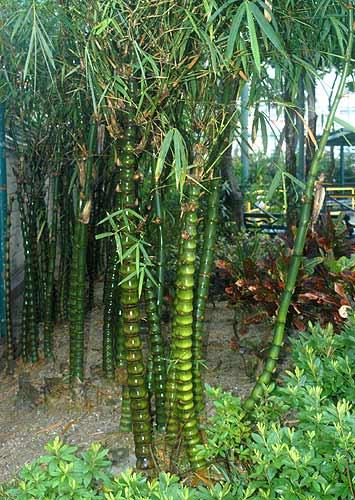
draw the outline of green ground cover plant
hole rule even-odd
[[[230,481],[239,486],[238,498],[299,499],[354,499],[355,457],[355,413],[352,405],[355,395],[355,317],[351,316],[340,334],[335,333],[332,325],[322,328],[318,325],[309,324],[308,331],[293,341],[293,359],[296,366],[282,377],[282,384],[276,388],[271,386],[265,396],[263,404],[257,407],[246,422],[240,399],[219,389],[209,389],[210,394],[214,400],[215,414],[206,429],[208,441],[201,451],[207,461],[221,464],[215,467]]]

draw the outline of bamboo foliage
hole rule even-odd
[[[118,373],[124,382],[120,429],[133,431],[138,468],[153,468],[152,446],[154,415],[158,431],[166,428],[170,444],[184,443],[191,466],[197,470],[205,465],[196,452],[201,440],[197,417],[203,407],[202,344],[218,217],[220,163],[233,135],[235,107],[240,78],[249,81],[252,99],[276,100],[275,81],[268,76],[268,66],[273,65],[279,81],[282,73],[289,75],[290,91],[293,97],[301,69],[307,79],[315,78],[317,68],[329,66],[334,59],[326,56],[328,39],[337,44],[336,54],[343,54],[344,41],[351,28],[345,29],[342,20],[346,7],[338,2],[249,1],[187,1],[132,2],[123,0],[58,2],[29,0],[9,2],[0,0],[1,37],[0,102],[6,101],[9,112],[9,129],[17,159],[16,177],[25,259],[25,283],[21,347],[24,360],[35,363],[42,355],[38,324],[43,322],[44,331],[43,356],[53,359],[53,314],[59,309],[61,318],[70,320],[70,376],[72,385],[85,379],[85,338],[86,304],[93,301],[95,278],[105,273],[102,350],[103,374],[113,380]],[[245,408],[250,409],[271,379],[283,339],[287,311],[301,257],[318,166],[331,121],[327,127],[311,167],[287,286],[280,309],[269,361]],[[167,249],[173,244],[178,246],[177,271],[172,312],[170,356],[161,323],[166,282]],[[150,337],[145,350],[141,329],[143,289]],[[342,93],[348,67],[348,60],[329,121]],[[302,35],[306,23],[317,50],[313,50]],[[198,224],[204,225],[203,248],[198,251]],[[114,224],[96,241],[95,236],[108,221]],[[322,27],[322,43],[317,45],[318,28]],[[207,209],[200,199],[206,189]],[[48,204],[48,189],[54,210]],[[171,241],[177,232],[179,241]]]

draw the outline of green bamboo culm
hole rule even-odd
[[[116,369],[121,368],[126,366],[126,358],[124,345],[125,341],[123,334],[123,323],[122,312],[120,304],[120,300],[119,289],[116,289],[114,296],[114,301],[117,314],[116,313],[113,319],[114,349],[115,363]]]
[[[43,301],[43,287],[41,286],[42,282],[40,274],[39,249],[39,245],[37,241],[38,232],[37,227],[37,217],[33,193],[29,186],[28,182],[23,182],[23,194],[26,201],[26,216],[28,221],[30,221],[27,231],[30,249],[30,257],[29,261],[31,266],[31,277],[33,290],[33,294],[29,300],[33,300],[34,305],[35,319],[36,324],[42,321],[43,313],[42,315]],[[33,180],[30,180],[31,184],[35,184]]]
[[[121,411],[119,429],[120,432],[132,432],[132,424],[131,403],[130,398],[129,389],[127,385],[123,385],[122,392],[122,398]]]
[[[12,374],[14,369],[15,351],[15,340],[13,334],[11,299],[11,269],[10,265],[11,247],[10,248],[11,240],[11,216],[12,206],[14,199],[10,196],[7,213],[6,241],[5,242],[5,255],[4,278],[6,301],[6,343],[7,365],[8,372]]]
[[[140,333],[139,287],[134,253],[132,251],[121,263],[121,273],[120,299],[122,311],[122,327],[125,340],[125,346],[127,366],[127,382],[130,398],[135,451],[138,469],[151,469],[154,465],[151,448],[152,438],[151,416],[150,416],[148,391],[146,385],[145,368],[143,358],[142,344]],[[133,210],[135,206],[135,183],[134,179],[135,169],[135,156],[134,152],[135,138],[134,128],[129,116],[125,131],[125,142],[122,149],[120,184],[120,192],[123,209]],[[124,254],[133,246],[132,234],[127,230],[122,237],[122,250]],[[130,220],[129,210],[126,214]]]
[[[304,193],[299,225],[297,231],[294,247],[288,272],[284,292],[282,296],[274,331],[272,343],[264,369],[250,395],[243,405],[244,409],[248,411],[252,410],[257,402],[264,392],[271,380],[273,371],[276,368],[284,338],[286,321],[289,308],[296,283],[301,262],[312,210],[315,184],[319,169],[320,164],[339,103],[344,91],[346,80],[349,73],[353,41],[353,8],[349,3],[349,31],[350,35],[345,57],[345,62],[338,88],[327,119],[325,127],[307,177],[306,188]]]
[[[156,293],[157,309],[158,314],[160,319],[161,319],[162,308],[164,291],[165,275],[165,247],[163,225],[163,215],[161,195],[161,191],[159,185],[159,181],[156,181],[154,193],[154,198],[155,222],[157,226],[158,232],[157,255],[157,278],[158,280]]]
[[[115,370],[114,341],[115,315],[117,312],[115,301],[115,293],[118,283],[118,278],[119,260],[116,252],[113,252],[109,259],[108,274],[105,286],[106,290],[104,301],[104,313],[103,336],[103,354],[102,358],[103,362],[103,372],[106,378],[113,379]]]
[[[176,369],[176,356],[174,348],[174,344],[173,341],[170,350],[169,360],[167,364],[167,375],[165,395],[166,430],[167,440],[170,446],[176,445],[179,434],[179,426],[176,402],[177,394]],[[171,327],[171,331],[174,332],[176,328],[176,298],[175,296],[173,304]]]
[[[175,380],[169,382],[175,382],[176,392],[176,399],[170,395],[170,399],[175,399],[177,404],[178,428],[179,433],[182,433],[183,439],[192,469],[202,468],[205,464],[203,459],[199,458],[197,451],[198,447],[201,443],[194,402],[193,385],[192,348],[193,325],[194,281],[196,258],[198,214],[200,188],[198,184],[191,181],[188,187],[188,199],[183,209],[183,226],[180,238],[179,258],[177,272],[175,308],[172,338],[172,350],[171,355],[174,366],[172,373]],[[172,431],[171,424],[168,428],[168,432]]]
[[[84,178],[81,188],[79,209],[74,231],[73,246],[72,264],[70,284],[70,306],[69,317],[70,339],[70,376],[71,384],[84,381],[84,336],[85,302],[86,262],[88,234],[88,224],[90,217],[91,200],[90,199],[92,175],[94,159],[93,158],[96,128],[96,124],[93,120],[90,126],[88,145],[88,156],[83,163],[80,164],[79,169],[84,169],[84,176],[78,175]]]
[[[22,356],[25,361],[35,363],[38,359],[38,343],[39,339],[38,324],[36,314],[36,310],[34,278],[30,236],[28,231],[29,221],[26,215],[26,204],[23,192],[22,184],[18,180],[17,198],[19,205],[20,219],[25,261],[24,296],[22,318]]]
[[[73,234],[72,213],[73,209],[71,204],[66,203],[66,194],[69,188],[69,184],[68,180],[70,176],[68,169],[66,167],[59,179],[59,195],[58,197],[60,213],[60,233],[59,231],[60,249],[59,294],[58,303],[59,314],[62,319],[68,319],[69,313],[69,305],[70,301],[69,297],[70,291],[70,271],[72,260],[72,250]]]
[[[164,429],[166,420],[165,415],[165,395],[166,373],[166,365],[164,349],[164,343],[161,330],[161,323],[156,295],[155,287],[148,277],[146,284],[145,290],[146,308],[149,327],[149,335],[152,360],[152,384],[155,400],[155,409],[157,429],[160,431]]]
[[[209,291],[210,279],[213,264],[216,235],[218,216],[218,210],[220,191],[220,180],[217,178],[210,180],[207,207],[207,214],[203,237],[203,247],[200,262],[197,287],[195,305],[195,311],[192,353],[193,351],[193,382],[194,400],[196,412],[201,412],[204,407],[202,376],[203,339],[204,335],[205,315]]]
[[[52,190],[52,218],[49,239],[49,252],[48,259],[47,280],[45,292],[44,321],[43,333],[44,337],[44,355],[46,359],[53,359],[53,329],[54,313],[53,309],[54,303],[54,280],[56,261],[57,238],[58,214],[57,210],[58,194],[59,176],[56,172],[51,178]]]

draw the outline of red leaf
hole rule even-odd
[[[293,319],[293,323],[297,330],[301,331],[305,331],[306,329],[305,325],[301,319],[296,317],[296,318]]]

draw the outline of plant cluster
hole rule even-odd
[[[329,216],[325,216],[314,231],[309,231],[305,246],[305,250],[291,303],[288,321],[299,330],[304,330],[309,320],[318,320],[320,307],[322,312],[320,320],[323,325],[332,322],[341,325],[354,304],[355,296],[355,261],[351,256],[352,246],[351,241],[346,238],[346,230],[340,219],[335,224]],[[233,304],[243,303],[249,306],[257,306],[258,310],[264,311],[271,317],[275,316],[284,290],[291,258],[293,243],[286,238],[273,240],[274,245],[260,246],[259,236],[240,241],[242,250],[237,249],[230,262],[220,261],[218,265],[224,274],[224,279],[235,277],[235,284],[226,286],[226,293]],[[257,322],[263,316],[254,312],[245,319],[245,323]]]
[[[329,324],[326,328],[309,324],[309,334],[302,334],[294,343],[293,357],[296,367],[284,376],[280,387],[268,391],[263,405],[255,410],[247,419],[239,398],[218,389],[208,388],[216,412],[206,426],[207,443],[198,450],[203,459],[213,463],[210,482],[220,481],[212,487],[189,487],[181,483],[178,476],[162,473],[155,479],[150,480],[129,470],[115,478],[110,471],[110,463],[107,457],[108,451],[95,442],[87,452],[79,454],[76,447],[66,445],[57,438],[45,447],[49,454],[24,467],[14,485],[0,489],[3,498],[24,500],[37,499],[86,499],[103,498],[107,500],[139,498],[143,499],[226,500],[238,499],[331,500],[335,498],[353,499],[353,483],[355,476],[355,415],[352,403],[355,392],[355,316],[351,316],[339,336]]]
[[[335,333],[332,326],[308,325],[309,333],[301,335],[299,339],[293,341],[293,356],[295,368],[283,377],[281,386],[274,389],[270,388],[264,400],[264,404],[256,409],[247,421],[239,398],[218,389],[209,390],[215,406],[215,413],[206,429],[208,442],[200,451],[208,461],[219,461],[218,471],[239,487],[237,498],[266,498],[331,500],[336,498],[349,499],[354,498],[355,460],[355,414],[353,406],[355,391],[355,316],[351,316],[344,326],[340,335]]]
[[[133,431],[138,468],[153,469],[152,440],[154,426],[165,430],[173,450],[181,436],[191,467],[197,469],[205,467],[196,452],[201,440],[197,416],[203,407],[202,356],[205,312],[216,238],[221,172],[236,131],[239,112],[235,102],[250,80],[251,96],[260,101],[270,64],[275,66],[275,79],[296,85],[300,72],[306,72],[309,80],[322,67],[333,64],[333,57],[319,56],[330,52],[328,42],[332,40],[337,58],[345,61],[319,147],[310,165],[299,227],[284,292],[269,362],[247,406],[253,406],[264,385],[270,381],[282,343],[286,318],[301,257],[313,202],[314,186],[322,154],[351,68],[353,5],[312,1],[310,9],[293,9],[293,2],[263,1],[218,2],[202,0],[139,2],[120,0],[60,1],[0,0],[1,81],[0,103],[6,106],[8,127],[15,162],[16,196],[20,211],[25,261],[24,296],[20,339],[7,332],[9,366],[20,351],[24,362],[35,363],[42,357],[54,359],[53,327],[57,310],[69,323],[69,364],[71,388],[84,383],[87,309],[92,306],[95,280],[104,273],[104,322],[102,334],[102,370],[105,377],[113,380],[117,369],[124,372],[123,403],[124,429]],[[169,353],[161,333],[161,312],[166,280],[166,241],[175,235],[177,248]],[[305,22],[310,26],[309,32],[318,37],[319,27],[328,35],[310,49],[303,35]],[[148,350],[143,344],[141,327],[143,294],[150,334]],[[300,36],[302,52],[295,50],[289,31],[290,27]],[[176,233],[170,233],[166,214],[175,211]],[[283,93],[288,106],[296,91],[288,86]],[[43,322],[43,340],[38,326]]]
[[[149,480],[142,475],[129,470],[118,476],[114,475],[110,469],[111,463],[107,458],[109,451],[97,443],[93,443],[88,451],[79,453],[77,447],[64,444],[58,437],[44,447],[49,454],[40,457],[22,469],[18,478],[9,486],[0,486],[0,494],[2,499],[31,500],[80,500],[84,499],[129,500],[137,499],[146,500],[191,500],[230,500],[235,499],[232,484],[218,484],[210,488],[205,487],[191,488],[182,484],[177,476],[163,472],[155,479]]]

